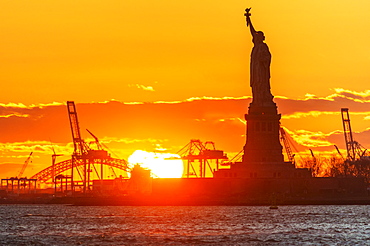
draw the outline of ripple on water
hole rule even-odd
[[[166,207],[80,207],[57,205],[5,205],[0,207],[0,245],[141,245],[145,244],[158,245],[189,244],[248,245],[316,245],[320,244],[329,245],[361,245],[366,243],[370,240],[369,211],[370,206],[282,206],[277,210],[271,210],[266,207],[213,206],[209,207],[190,207],[186,206]]]

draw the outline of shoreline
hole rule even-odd
[[[102,197],[87,196],[83,197],[29,197],[25,198],[17,197],[4,199],[0,199],[0,205],[33,204],[62,204],[76,206],[269,206],[273,205],[280,206],[309,205],[370,205],[370,197],[327,198],[289,198],[272,202],[268,199],[262,199],[222,198],[216,199],[208,198],[190,199],[187,197],[165,197],[159,198],[148,196],[132,196],[110,197]]]

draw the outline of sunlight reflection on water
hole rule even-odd
[[[0,245],[7,245],[165,245],[196,244],[205,245],[209,244],[226,245],[338,245],[365,245],[370,240],[369,211],[370,206],[282,206],[275,210],[271,210],[267,207],[245,206],[226,206],[192,207],[184,206],[152,207],[148,206],[138,207],[84,207],[57,205],[2,205],[0,209]]]

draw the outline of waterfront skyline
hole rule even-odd
[[[306,148],[315,148],[319,151],[329,151],[334,143],[344,149],[340,111],[340,107],[349,107],[357,140],[366,147],[370,145],[367,140],[370,115],[368,108],[370,93],[367,86],[370,76],[367,68],[370,64],[369,56],[370,26],[366,19],[370,4],[361,0],[350,4],[344,1],[276,2],[264,0],[251,2],[246,6],[244,1],[225,3],[187,1],[182,3],[164,1],[106,2],[102,5],[99,1],[60,2],[28,1],[7,1],[0,3],[0,14],[5,18],[0,27],[4,35],[0,43],[1,80],[3,85],[1,104],[1,166],[15,175],[30,151],[35,151],[29,174],[42,166],[50,165],[51,143],[63,154],[71,153],[71,140],[65,104],[67,100],[76,100],[82,130],[89,128],[125,159],[138,147],[150,151],[165,149],[175,152],[193,138],[215,141],[219,148],[231,153],[236,153],[243,147],[245,130],[243,115],[246,111],[251,91],[249,87],[249,56],[252,45],[243,14],[246,7],[251,7],[256,29],[264,31],[272,54],[271,77],[272,92],[275,96],[279,112],[283,114],[282,123]]]

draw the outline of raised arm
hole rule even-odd
[[[250,28],[251,34],[253,37],[256,35],[256,30],[255,30],[251,21],[250,15],[251,16],[250,12],[251,8],[247,8],[245,11],[247,12],[244,15],[246,16],[247,26],[251,27]]]

